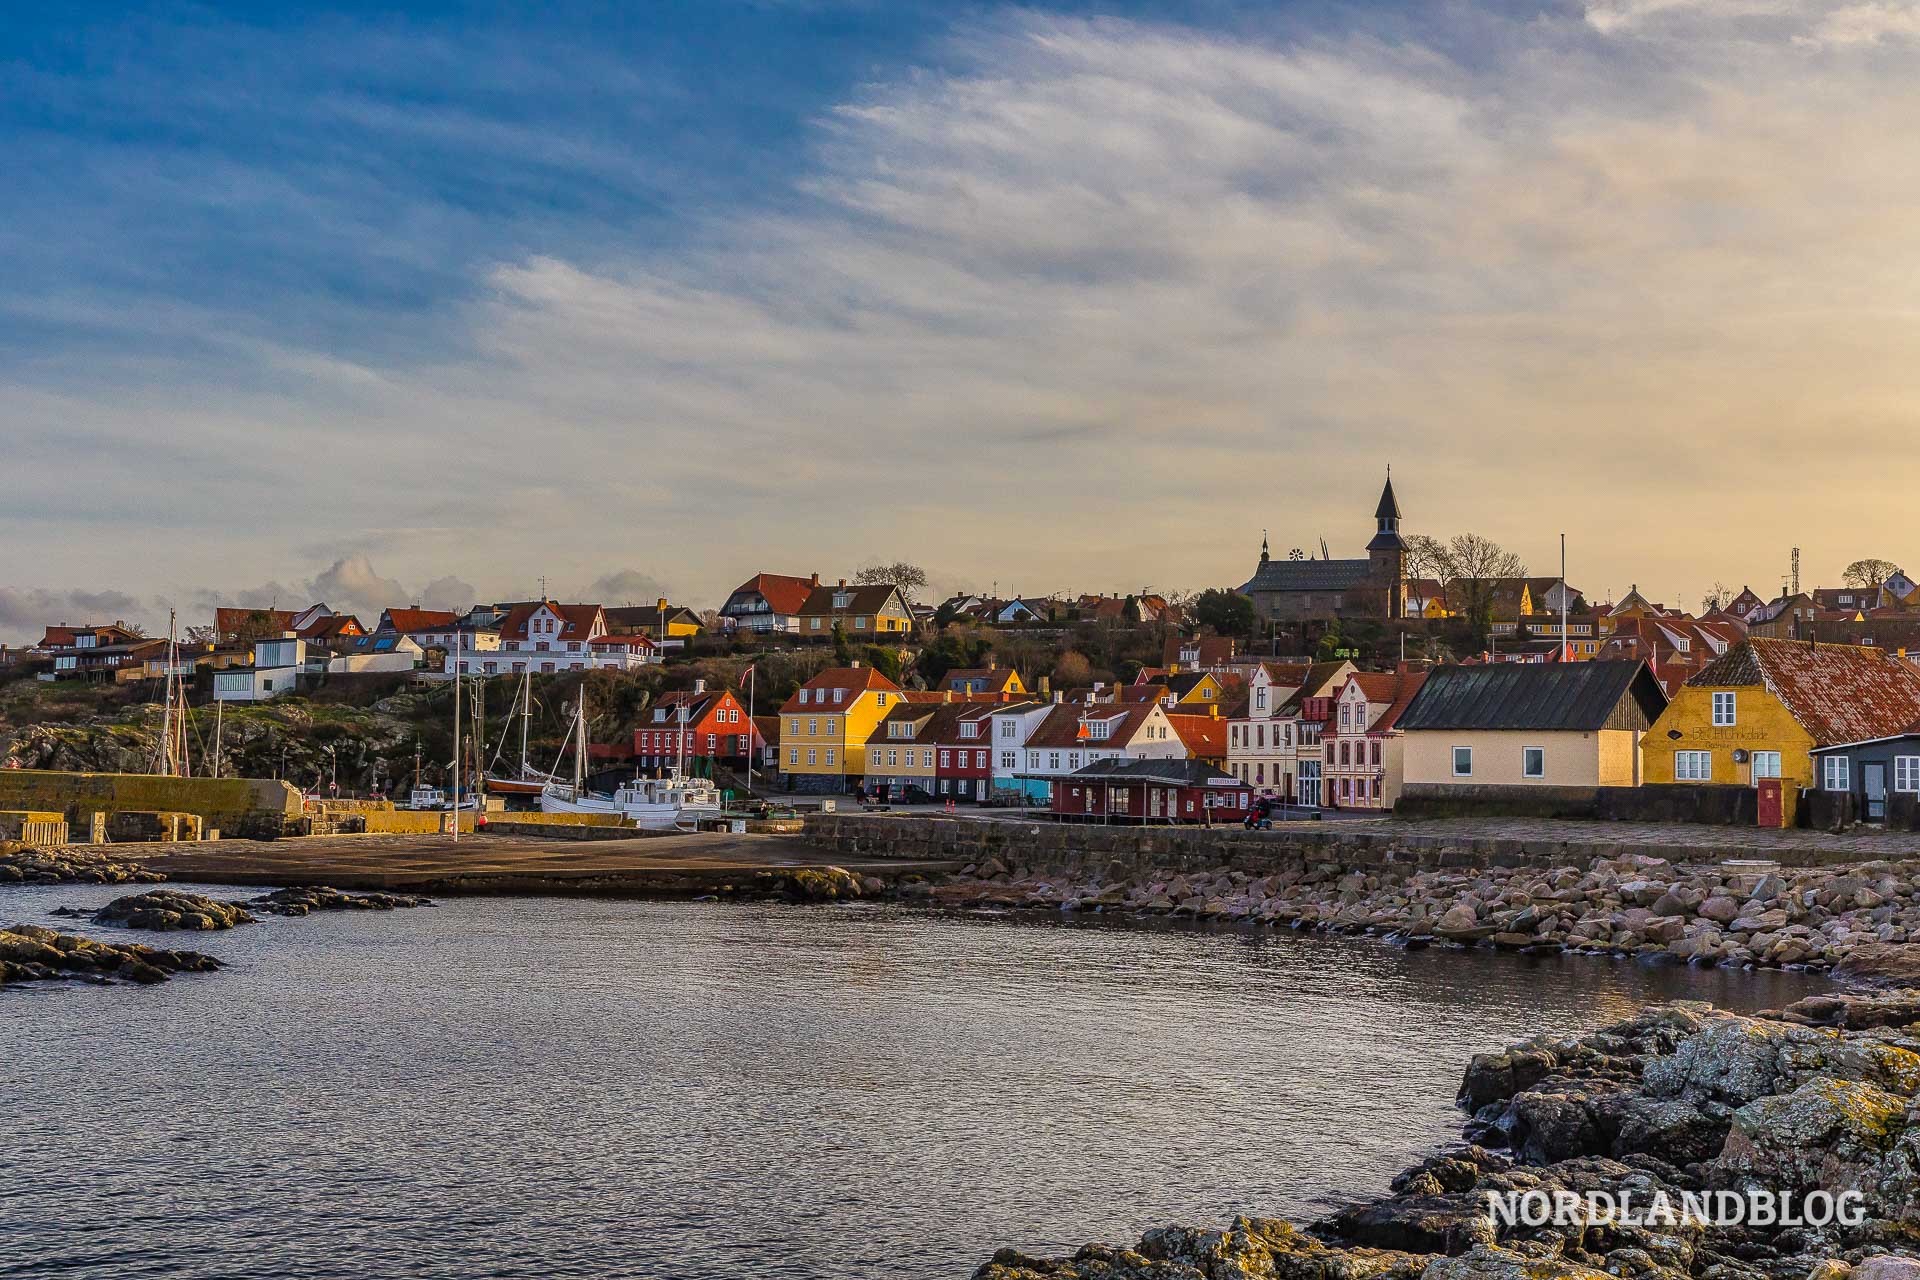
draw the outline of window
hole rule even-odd
[[[825,752],[825,764],[832,767],[836,762],[836,750],[833,748],[827,748]]]
[[[1453,776],[1460,777],[1472,776],[1472,751],[1471,747],[1457,746],[1452,749],[1452,768]]]
[[[797,718],[793,718],[790,722],[789,733],[796,736],[800,733],[800,727],[801,721]]]
[[[837,731],[837,717],[828,717],[826,723],[826,732],[829,736],[834,735]]]
[[[1845,791],[1850,789],[1850,761],[1846,756],[1834,755],[1823,758],[1823,788],[1828,791]]]
[[[1676,751],[1674,774],[1676,781],[1712,781],[1712,753],[1705,751]]]
[[[1781,753],[1777,751],[1754,751],[1752,755],[1752,777],[1757,780],[1763,778],[1781,778]]]
[[[807,751],[807,763],[811,766],[817,764],[817,750],[810,747]]]
[[[1010,770],[1016,767],[1016,753],[1009,751],[1001,752],[1000,767],[1004,770]]]
[[[898,763],[898,754],[896,750],[889,750],[887,754],[889,758],[887,762],[889,767],[896,767]]]
[[[879,767],[882,762],[882,751],[876,748],[871,751],[871,762],[874,767]]]
[[[1544,778],[1545,771],[1544,749],[1539,747],[1524,747],[1523,752],[1522,769],[1523,777],[1535,779]]]
[[[1920,756],[1896,756],[1893,763],[1894,791],[1904,793],[1913,793],[1920,792]]]
[[[1716,691],[1711,696],[1712,723],[1716,728],[1736,725],[1736,693]]]
[[[1058,771],[1061,766],[1061,754],[1057,751],[1049,752],[1048,768],[1052,771]]]
[[[810,718],[807,723],[807,733],[811,736],[818,736],[818,720]]]

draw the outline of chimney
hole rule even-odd
[[[817,588],[820,584],[820,578],[819,573],[815,572],[810,575],[809,586]]]
[[[997,658],[990,658],[988,663],[987,670],[990,672],[997,670]]]
[[[1052,694],[1052,700],[1055,705],[1064,703],[1064,691],[1057,691]]]
[[[954,699],[954,691],[950,688],[943,691],[943,701],[950,704]]]
[[[693,687],[693,693],[697,696],[705,694],[707,682],[704,678],[696,678]]]
[[[837,586],[840,588],[846,588],[848,585],[848,579],[842,578],[838,580]]]
[[[1050,676],[1046,675],[1039,676],[1037,687],[1038,691],[1044,699],[1050,692],[1051,686]]]
[[[851,669],[858,669],[862,666],[859,659],[850,660],[849,665]]]
[[[664,596],[657,599],[657,610],[663,615],[668,608],[668,600]]]

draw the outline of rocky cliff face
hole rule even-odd
[[[1920,1200],[1920,991],[1815,998],[1777,1013],[1744,1018],[1690,1002],[1658,1007],[1583,1037],[1534,1040],[1473,1059],[1461,1086],[1467,1144],[1406,1171],[1382,1200],[1350,1207],[1307,1229],[1246,1217],[1224,1229],[1162,1228],[1129,1249],[1092,1245],[1069,1259],[1036,1259],[1005,1250],[977,1272],[976,1280],[1246,1280],[1256,1277],[1325,1280],[1419,1276],[1426,1280],[1546,1280],[1551,1277],[1643,1277],[1653,1280],[1920,1280]],[[1489,1193],[1531,1193],[1567,1207],[1537,1223],[1492,1214]],[[1762,1203],[1775,1205],[1788,1221],[1757,1222]]]

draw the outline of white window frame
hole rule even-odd
[[[1684,750],[1675,752],[1674,776],[1675,782],[1711,782],[1713,765],[1711,751]]]
[[[1920,793],[1920,756],[1912,755],[1894,756],[1892,770],[1894,782],[1893,789],[1896,793]]]
[[[1851,790],[1851,782],[1850,759],[1843,755],[1829,755],[1822,758],[1822,789],[1831,792],[1845,792]]]
[[[1736,693],[1729,691],[1716,691],[1711,694],[1711,722],[1714,727],[1731,727],[1737,724],[1737,704]]]
[[[1540,746],[1522,746],[1522,777],[1530,779],[1544,779],[1546,775],[1545,747]],[[1527,764],[1531,753],[1538,753],[1539,765],[1538,770],[1529,770]]]
[[[1780,751],[1753,751],[1750,756],[1752,777],[1757,781],[1766,778],[1780,778],[1782,762]]]
[[[1452,777],[1471,777],[1473,773],[1473,750],[1471,746],[1456,745],[1451,748],[1451,757]],[[1465,756],[1466,769],[1462,770],[1461,765],[1463,752]]]

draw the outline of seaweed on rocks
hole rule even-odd
[[[1920,1280],[1920,1040],[1920,990],[1885,994],[1817,996],[1776,1012],[1741,1017],[1695,1001],[1660,1005],[1586,1035],[1536,1038],[1471,1060],[1460,1087],[1467,1143],[1406,1170],[1381,1199],[1349,1206],[1304,1230],[1268,1219],[1242,1217],[1226,1228],[1167,1227],[1148,1232],[1133,1249],[1090,1245],[1068,1258],[1042,1259],[1004,1250],[979,1269],[975,1280],[1353,1280],[1364,1277],[1435,1280],[1600,1280]],[[1801,1211],[1796,1221],[1695,1212],[1687,1206],[1745,1203],[1757,1192],[1788,1206],[1852,1196],[1857,1215]],[[1491,1211],[1493,1194],[1542,1196],[1562,1211],[1517,1221]],[[1620,1205],[1675,1206],[1675,1212],[1618,1213]]]

